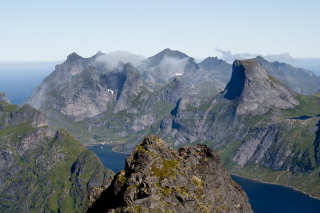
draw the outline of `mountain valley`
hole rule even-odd
[[[315,189],[319,186],[319,156],[318,128],[320,109],[320,99],[318,94],[310,95],[319,90],[318,77],[311,72],[282,63],[265,61],[262,57],[248,60],[236,60],[232,66],[219,59],[210,57],[198,64],[194,59],[178,51],[166,49],[156,55],[146,59],[138,66],[120,63],[115,67],[111,67],[99,60],[100,52],[91,58],[83,58],[74,53],[69,55],[67,61],[57,66],[55,71],[43,81],[26,102],[41,110],[47,115],[50,129],[54,131],[62,127],[68,129],[73,136],[85,143],[118,142],[123,143],[116,151],[129,153],[147,136],[151,134],[157,135],[175,148],[202,143],[216,150],[228,171],[234,174],[262,181],[282,184],[309,193],[313,196],[320,197],[319,191]],[[309,116],[306,120],[300,119]],[[309,181],[305,182],[306,177]]]

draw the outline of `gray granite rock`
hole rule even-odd
[[[150,136],[144,139],[126,159],[126,166],[124,170],[118,172],[113,179],[108,179],[108,184],[102,189],[93,188],[89,193],[87,203],[85,207],[85,212],[195,212],[253,212],[250,205],[246,194],[237,183],[232,180],[230,176],[221,164],[219,156],[211,149],[204,145],[198,145],[191,147],[180,148],[179,151],[175,151],[165,142],[161,140],[156,136]]]

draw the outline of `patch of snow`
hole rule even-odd
[[[114,91],[110,89],[108,89],[107,92],[111,92],[113,96]]]
[[[170,77],[175,76],[180,76],[184,74],[180,73],[175,73],[175,74],[170,76]]]

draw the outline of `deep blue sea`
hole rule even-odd
[[[249,198],[249,201],[255,213],[320,213],[320,201],[309,197],[292,189],[282,186],[261,183],[236,176],[232,176],[233,180],[239,184],[246,192]],[[125,158],[129,155],[125,154],[117,153],[112,151],[112,145],[94,145],[87,148],[95,153],[101,160],[105,167],[109,168],[116,172],[119,170],[124,169],[125,163]]]
[[[6,92],[8,96],[11,103],[14,104],[21,105],[32,93],[40,84],[44,78],[50,74],[55,68],[55,65],[62,62],[34,62],[32,63],[0,63],[0,92]]]

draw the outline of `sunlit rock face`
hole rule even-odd
[[[156,136],[151,135],[143,140],[126,159],[126,166],[124,170],[120,171],[112,178],[106,181],[102,188],[94,188],[89,193],[87,202],[85,208],[85,212],[191,212],[249,212],[253,212],[250,205],[246,194],[239,185],[234,182],[222,165],[219,157],[216,152],[204,145],[198,145],[191,147],[180,148],[177,152],[173,149],[165,142],[161,140]]]

